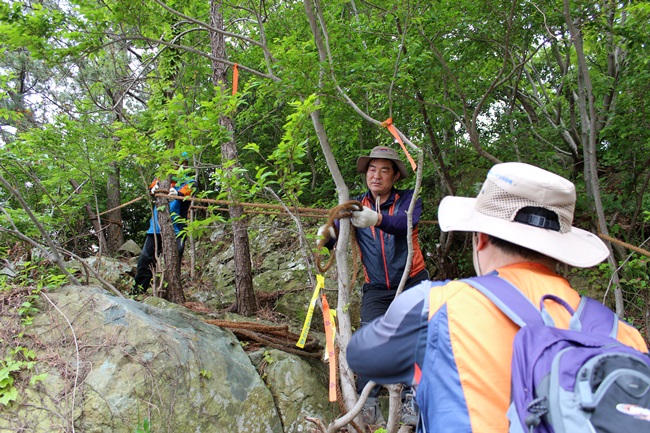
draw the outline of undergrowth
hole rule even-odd
[[[2,347],[2,355],[0,355],[0,406],[9,406],[19,398],[21,389],[27,386],[33,386],[46,378],[46,374],[35,374],[34,370],[38,360],[33,349],[33,340],[24,332],[32,323],[34,317],[39,311],[36,305],[41,292],[45,287],[50,290],[59,287],[67,282],[66,277],[55,267],[45,260],[39,261],[23,261],[11,268],[6,268],[6,273],[0,274],[0,343]]]

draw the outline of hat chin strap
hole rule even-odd
[[[475,271],[477,276],[479,276],[483,275],[481,269],[479,260],[478,255],[478,251],[477,244],[478,234],[474,231],[472,235],[473,257],[473,263]]]

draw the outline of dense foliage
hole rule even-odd
[[[395,126],[424,154],[422,194],[426,220],[435,220],[437,203],[446,194],[474,195],[488,168],[497,161],[524,161],[552,170],[574,181],[581,195],[575,221],[578,226],[642,248],[649,237],[650,128],[645,97],[650,94],[649,1],[542,0],[538,2],[470,1],[403,2],[333,1],[131,1],[122,0],[6,1],[0,5],[0,147],[0,237],[5,245],[27,237],[39,243],[42,233],[27,212],[31,211],[56,244],[81,256],[91,253],[98,231],[89,218],[115,207],[115,190],[121,204],[145,195],[150,178],[170,174],[183,152],[191,155],[202,197],[221,200],[228,185],[242,202],[275,202],[279,199],[288,205],[327,208],[339,202],[331,169],[309,115],[318,110],[337,165],[353,194],[365,187],[355,169],[356,156],[378,144],[398,146],[380,122],[392,117]],[[615,271],[628,315],[640,326],[649,300],[647,258],[616,243],[611,264],[587,274],[604,293]],[[463,237],[447,238],[432,224],[422,227],[422,240],[431,273],[441,278],[462,276],[472,271]],[[117,222],[125,238],[140,242],[149,214],[149,201],[139,200],[121,210],[121,221],[100,221],[103,229]],[[226,57],[215,59],[210,48],[211,12],[218,9],[225,22]],[[214,62],[239,69],[239,90],[235,95],[213,85]],[[221,144],[232,138],[239,148],[237,179],[223,173],[234,162],[222,161]],[[228,115],[235,122],[232,137],[218,119]],[[209,212],[194,227],[197,231],[209,226]]]

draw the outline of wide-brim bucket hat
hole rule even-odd
[[[575,207],[576,193],[574,184],[558,175],[528,164],[515,162],[496,164],[489,172],[480,192],[476,198],[448,196],[441,201],[438,211],[440,228],[444,231],[458,231],[481,232],[527,248],[573,266],[587,268],[602,262],[609,254],[608,248],[600,238],[592,233],[572,226]]]
[[[366,173],[370,161],[374,159],[387,159],[395,162],[398,168],[400,175],[400,179],[404,179],[408,177],[408,172],[406,166],[399,157],[396,151],[391,148],[383,146],[377,146],[373,148],[368,156],[362,156],[357,159],[357,170],[361,173]]]

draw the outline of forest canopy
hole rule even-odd
[[[129,1],[124,0],[4,1],[0,7],[0,237],[7,250],[17,239],[87,257],[98,247],[111,256],[126,238],[141,241],[151,211],[146,189],[153,177],[173,176],[182,155],[191,155],[200,198],[327,209],[364,189],[363,179],[356,173],[355,158],[378,144],[401,148],[386,126],[388,118],[419,165],[425,220],[435,221],[437,205],[446,194],[473,196],[490,166],[501,161],[523,161],[555,172],[575,182],[579,193],[574,225],[614,240],[609,262],[593,272],[605,292],[614,294],[618,314],[643,318],[649,301],[647,258],[625,246],[645,247],[650,235],[650,121],[645,97],[650,94],[650,1],[543,0],[539,1],[306,1]],[[433,223],[421,229],[421,240],[434,278],[455,278],[469,272],[465,239],[442,234]],[[209,217],[188,227],[198,236],[209,227]],[[400,186],[414,186],[418,175]]]

